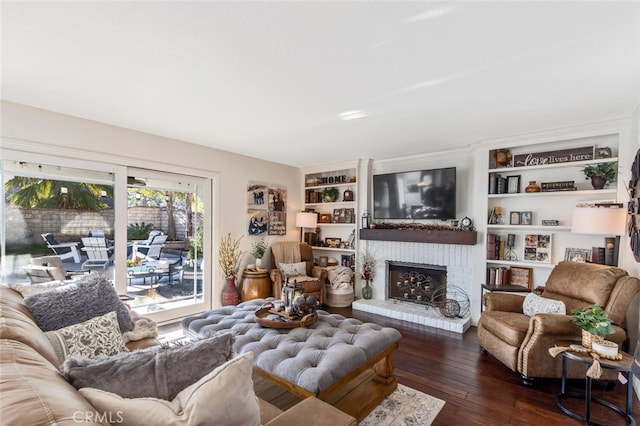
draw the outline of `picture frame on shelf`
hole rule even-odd
[[[318,266],[323,267],[324,267],[328,266],[328,256],[319,256],[318,259]]]
[[[510,213],[510,225],[520,225],[521,223],[521,212],[517,211],[513,211],[511,212]]]
[[[525,237],[524,250],[523,257],[524,261],[543,263],[551,263],[552,243],[552,234],[526,234]]]
[[[327,247],[332,248],[340,248],[341,246],[341,238],[338,238],[328,237],[326,238],[325,239],[325,243]]]
[[[578,262],[583,263],[592,261],[592,255],[593,251],[592,249],[572,248],[567,247],[565,250],[565,256],[564,261]]]
[[[506,177],[507,181],[507,193],[513,194],[514,193],[519,193],[520,191],[520,185],[521,175],[514,175],[512,176],[508,176]]]
[[[532,286],[533,268],[521,267],[512,266],[510,269],[510,284],[523,287],[530,289]]]
[[[520,224],[523,225],[532,225],[532,212],[530,211],[522,211],[524,212],[520,212]]]
[[[349,255],[341,255],[341,266],[346,267],[350,267],[351,265],[351,256]]]
[[[320,213],[318,219],[318,223],[332,223],[332,215],[330,214]]]

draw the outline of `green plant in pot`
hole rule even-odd
[[[596,303],[583,309],[574,309],[571,311],[572,315],[572,320],[582,331],[582,345],[590,349],[592,340],[601,340],[608,335],[614,333],[611,320],[608,313]],[[596,339],[592,337],[596,335]]]
[[[593,165],[588,165],[582,170],[585,175],[585,179],[590,180],[594,189],[601,189],[603,188],[615,180],[617,171],[617,162],[608,162],[604,163],[600,163]]]
[[[334,187],[331,187],[323,189],[322,194],[322,201],[325,202],[335,202],[338,198],[340,194],[340,192],[338,188]]]
[[[260,269],[262,266],[262,259],[268,247],[263,238],[253,243],[252,248],[251,255],[255,258],[256,262],[256,269]]]

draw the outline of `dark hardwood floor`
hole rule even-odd
[[[584,424],[565,415],[556,407],[554,399],[560,388],[560,380],[541,381],[531,388],[522,384],[519,377],[490,355],[482,353],[477,342],[476,330],[473,326],[463,335],[344,308],[327,308],[331,312],[398,329],[403,335],[399,348],[394,354],[393,358],[396,374],[400,383],[446,401],[445,405],[433,425],[579,425]],[[594,396],[610,401],[621,407],[625,407],[626,386],[616,382],[612,390],[605,390],[597,380],[593,387]],[[605,425],[623,425],[627,424],[621,416],[596,404],[592,404],[592,420]],[[640,424],[640,404],[634,393],[633,402],[633,412],[635,421]],[[584,390],[584,381],[570,381],[569,390],[580,392]],[[584,404],[570,399],[566,405],[578,412],[583,412]],[[163,330],[175,330],[175,325],[163,327]]]

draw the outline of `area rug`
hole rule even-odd
[[[431,424],[445,404],[444,401],[398,383],[397,389],[388,397],[377,406],[360,424],[360,426],[408,425],[425,426]]]

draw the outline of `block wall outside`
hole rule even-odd
[[[107,236],[113,238],[114,209],[103,209],[94,211],[61,209],[21,209],[9,206],[6,210],[6,240],[8,246],[18,246],[44,243],[41,234],[49,232],[53,234],[58,242],[77,242],[83,237],[87,236],[90,230],[103,230]],[[154,224],[153,228],[168,232],[168,222],[166,209],[155,207],[130,207],[128,211],[129,224],[146,222]],[[184,210],[175,210],[176,240],[186,240],[186,215]]]

